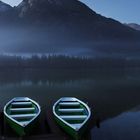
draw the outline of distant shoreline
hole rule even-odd
[[[40,56],[34,55],[28,58],[20,56],[14,56],[0,55],[0,70],[9,69],[18,69],[16,70],[25,69],[53,69],[57,70],[61,69],[78,70],[103,69],[117,69],[122,68],[120,69],[135,68],[140,68],[140,59],[133,59],[109,57],[99,57],[95,58],[81,57],[77,57],[61,55],[54,55],[46,56],[44,55]]]

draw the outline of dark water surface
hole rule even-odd
[[[14,97],[21,96],[27,96],[37,101],[41,105],[42,111],[40,129],[36,135],[50,133],[48,131],[48,127],[45,127],[45,117],[48,115],[46,111],[51,112],[52,107],[55,102],[60,98],[65,96],[76,97],[82,100],[87,103],[90,107],[92,111],[92,116],[90,124],[91,130],[90,136],[86,139],[97,140],[140,140],[140,77],[140,69],[119,70],[74,70],[37,70],[27,69],[25,70],[0,70],[0,108],[2,112],[3,107],[8,101]],[[6,128],[6,135],[14,136],[16,135],[10,132]],[[97,128],[96,123],[100,121],[100,128]]]

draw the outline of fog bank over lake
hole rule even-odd
[[[87,56],[94,57],[107,56],[118,57],[122,56],[127,57],[138,57],[140,51],[139,42],[130,42],[128,39],[128,42],[124,41],[124,42],[113,41],[107,40],[96,41],[86,37],[82,36],[82,37],[72,33],[72,32],[55,31],[53,29],[49,28],[34,28],[25,27],[24,25],[24,28],[12,26],[13,27],[6,27],[0,28],[0,41],[1,43],[0,48],[0,52],[1,54],[5,53],[10,54],[23,54],[27,55],[34,54],[48,54],[46,55],[53,54],[71,55],[76,56]]]

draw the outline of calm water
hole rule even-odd
[[[90,137],[87,139],[96,140],[139,140],[140,138],[140,89],[140,69],[134,70],[88,70],[84,71],[62,70],[20,70],[0,70],[0,99],[1,107],[0,105],[1,112],[4,105],[12,98],[18,96],[27,96],[37,101],[41,105],[42,111],[41,122],[45,121],[45,117],[46,117],[49,111],[50,113],[54,102],[61,97],[66,96],[73,96],[78,98],[82,100],[87,103],[90,107],[93,113],[90,125],[91,129]],[[45,124],[43,122],[40,127],[40,131],[36,135],[41,133],[44,134],[48,133],[48,128],[45,128]],[[100,120],[100,128],[97,128],[95,124],[96,120]],[[5,132],[10,136],[15,136],[9,132]]]

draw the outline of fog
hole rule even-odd
[[[52,33],[49,31],[45,29],[45,30],[40,29],[20,28],[1,28],[0,31],[0,53],[50,53],[48,54],[54,53],[58,54],[62,53],[67,54],[71,54],[78,55],[88,52],[88,49],[85,47],[86,43],[83,45],[80,41],[76,42],[74,39],[64,35],[62,37],[62,33],[60,36],[58,33]]]
[[[28,55],[37,54],[57,54],[68,55],[81,56],[100,57],[104,56],[119,57],[132,57],[139,56],[140,49],[139,44],[140,43],[134,42],[125,42],[103,41],[94,41],[91,39],[86,38],[85,35],[81,36],[77,34],[63,31],[65,30],[46,28],[35,28],[27,27],[23,26],[25,27],[6,27],[0,28],[0,54]]]

